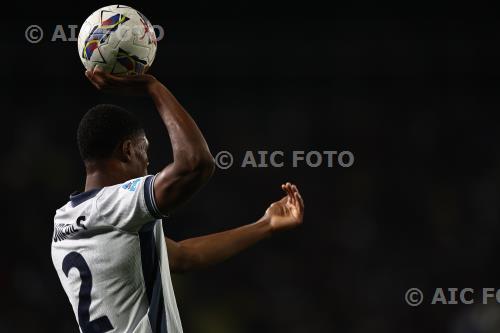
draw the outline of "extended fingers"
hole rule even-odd
[[[101,89],[101,85],[100,84],[95,78],[92,71],[87,70],[85,73],[86,76],[92,84],[93,85],[98,89]]]
[[[104,69],[98,66],[95,66],[92,70],[88,70],[84,73],[87,77],[95,87],[99,90],[105,90],[109,88],[114,85],[115,77],[105,72]]]
[[[96,66],[91,70],[86,70],[85,73],[86,77],[92,82],[92,84],[98,88],[101,88],[104,84],[104,80],[101,74],[102,72],[103,71]]]
[[[98,66],[95,66],[92,73],[93,77],[93,79],[97,81],[100,84],[104,86],[104,85],[108,85],[112,80],[112,76],[104,71],[104,69]]]

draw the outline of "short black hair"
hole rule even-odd
[[[111,157],[116,147],[125,139],[134,137],[144,131],[140,122],[134,114],[121,107],[110,104],[100,104],[90,108],[80,121],[77,132],[77,140],[80,153],[83,160],[92,160],[103,159]]]

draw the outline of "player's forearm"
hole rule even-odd
[[[204,268],[225,260],[233,256],[263,239],[271,236],[271,228],[268,219],[262,219],[257,222],[240,227],[222,232],[207,235],[188,239],[178,242],[179,250],[182,254],[182,260],[179,260],[177,267],[173,267],[176,272],[184,272]]]
[[[164,85],[156,81],[149,85],[148,91],[153,100],[160,115],[168,131],[172,147],[174,162],[179,168],[184,168],[189,171],[205,165],[209,165],[213,164],[213,159],[208,146],[201,132],[195,122],[171,93]]]

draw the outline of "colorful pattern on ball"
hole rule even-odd
[[[151,65],[156,55],[157,41],[153,26],[145,16],[133,8],[119,5],[114,5],[101,8],[88,17],[81,27],[78,38],[78,48],[80,59],[87,70],[92,70],[96,65],[105,71],[114,74],[121,75],[140,74],[145,72]]]
[[[140,74],[140,73],[144,73],[145,69],[145,67],[147,64],[146,62],[133,55],[129,55],[128,53],[121,49],[120,49],[117,56],[117,62],[124,66],[128,71]]]
[[[86,38],[85,43],[84,53],[82,56],[89,60],[91,57],[95,49],[100,45],[106,42],[109,35],[117,29],[119,25],[129,20],[130,19],[120,14],[116,14],[109,18],[104,21],[102,21],[100,26],[96,25],[92,30],[89,36]],[[101,20],[102,18],[102,12],[101,14]]]

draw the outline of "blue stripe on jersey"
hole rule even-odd
[[[88,200],[94,197],[101,189],[102,188],[98,188],[96,189],[91,190],[84,192],[75,192],[70,195],[70,199],[72,207],[75,207],[87,200]]]
[[[153,191],[153,186],[154,176],[147,176],[144,182],[144,197],[146,205],[148,209],[148,210],[152,216],[159,219],[166,216],[163,216],[157,207],[155,201]]]
[[[162,281],[158,255],[156,251],[156,247],[154,233],[154,229],[156,221],[144,225],[139,232],[140,247],[141,251],[142,269],[146,288],[146,292],[149,304],[149,309],[148,316],[153,333],[167,333],[166,320],[162,287]]]

